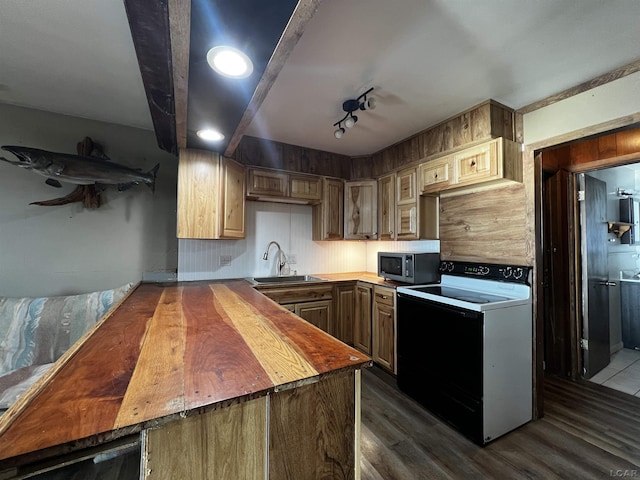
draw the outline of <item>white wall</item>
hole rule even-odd
[[[158,149],[153,132],[13,106],[0,103],[0,145],[18,145],[75,154],[77,143],[87,136],[105,147],[105,152],[113,161],[146,171],[160,162],[155,195],[144,185],[135,186],[123,193],[110,186],[103,194],[103,205],[96,210],[84,209],[81,203],[50,207],[29,205],[30,202],[54,199],[74,190],[74,185],[63,184],[63,188],[57,189],[46,185],[42,176],[0,161],[0,296],[39,296],[72,294],[111,288],[129,282],[139,282],[145,272],[165,272],[175,270],[177,265],[177,241],[175,237],[177,158]],[[0,150],[0,156],[15,160],[11,153]]]
[[[377,251],[399,251],[403,250],[439,252],[439,241],[393,242],[355,241],[312,241],[312,210],[310,206],[249,201],[246,205],[246,238],[241,240],[179,240],[178,280],[194,280],[276,275],[276,246],[271,247],[268,261],[263,260],[264,251],[271,240],[279,242],[287,257],[295,256],[296,263],[289,265],[289,273],[312,274],[366,271],[375,272],[377,268]],[[220,265],[220,255],[231,256],[231,265]]]
[[[524,128],[524,144],[536,143],[557,136],[640,112],[640,72],[637,72],[540,109],[534,111],[523,116]]]

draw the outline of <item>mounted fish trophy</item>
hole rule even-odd
[[[105,185],[117,185],[119,191],[123,191],[141,183],[146,184],[151,190],[155,192],[155,182],[159,164],[146,173],[111,161],[102,151],[101,147],[93,142],[88,136],[77,145],[78,155],[51,152],[34,148],[17,146],[2,146],[2,149],[10,152],[20,159],[15,161],[0,157],[4,161],[47,177],[46,184],[58,188],[62,186],[60,182],[72,183],[79,186],[68,195],[47,201],[33,202],[31,204],[47,206],[60,205],[82,201],[86,208],[98,208],[100,204],[100,194]]]

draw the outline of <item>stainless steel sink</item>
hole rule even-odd
[[[281,276],[259,277],[253,277],[248,279],[257,284],[270,284],[291,283],[308,282],[312,282],[327,281],[321,278],[309,275],[294,275],[290,276]]]

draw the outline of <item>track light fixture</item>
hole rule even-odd
[[[367,95],[374,89],[372,87],[355,99],[351,99],[343,102],[342,108],[346,113],[344,117],[332,125],[338,127],[334,132],[334,136],[338,139],[342,138],[345,132],[345,128],[342,127],[352,128],[358,120],[357,116],[352,113],[358,110],[371,110],[375,108],[376,102],[375,98],[371,97],[367,99]]]

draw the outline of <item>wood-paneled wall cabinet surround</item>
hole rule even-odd
[[[419,213],[419,206],[416,186],[417,182],[417,169],[415,167],[399,171],[396,175],[396,240],[414,240],[419,239],[419,231],[418,227]]]
[[[377,180],[346,182],[344,187],[345,197],[344,239],[353,239],[368,240],[377,239]]]
[[[178,169],[177,238],[212,239],[229,239],[244,238],[245,192],[244,170],[243,166],[214,152],[190,149],[181,149]]]
[[[354,330],[356,303],[356,282],[349,282],[347,283],[339,283],[335,285],[334,301],[335,303],[335,312],[334,321],[330,332],[332,335],[348,345],[353,345],[354,341]]]
[[[395,368],[396,364],[395,360],[396,342],[395,331],[396,333],[395,320],[395,289],[393,288],[375,285],[373,290],[374,296],[372,322],[372,357],[374,361],[387,370],[392,373],[396,373]]]
[[[327,240],[341,240],[344,236],[343,232],[344,228],[344,180],[325,178],[322,179],[322,198],[321,202],[313,207],[312,230],[312,239],[316,241]]]
[[[378,236],[380,240],[395,240],[396,236],[396,230],[395,220],[396,216],[395,195],[396,177],[394,173],[378,179]]]
[[[365,282],[357,282],[356,289],[356,320],[354,326],[354,347],[367,355],[371,355],[371,340],[372,308],[373,285]]]

